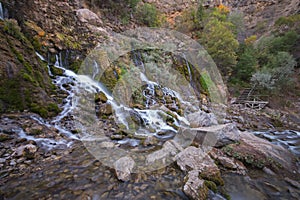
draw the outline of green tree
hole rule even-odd
[[[291,55],[287,52],[279,52],[275,55],[270,56],[269,61],[266,66],[264,66],[252,76],[251,81],[267,89],[279,89],[285,86],[289,83],[290,83],[291,79],[290,77],[297,63],[296,62],[292,55]]]
[[[244,82],[249,82],[251,78],[253,73],[255,72],[258,67],[258,61],[256,56],[256,52],[252,45],[240,45],[242,46],[241,50],[242,48],[241,52],[238,57],[238,62],[236,66],[234,67],[234,71],[233,76],[237,79]]]
[[[147,3],[137,7],[137,17],[141,23],[145,24],[146,26],[153,27],[158,27],[160,24],[160,14],[156,7],[154,5]]]
[[[226,20],[226,14],[217,9],[209,15],[208,21],[204,27],[203,32],[200,39],[201,43],[212,57],[217,65],[223,76],[226,80],[231,75],[233,67],[237,64],[237,52],[239,44],[232,30],[233,30],[234,25]]]

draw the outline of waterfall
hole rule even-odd
[[[4,20],[4,13],[1,1],[0,4],[0,19],[3,20]]]
[[[188,71],[189,77],[189,81],[191,84],[192,80],[192,76],[190,66],[186,57],[184,53],[183,56],[183,57],[186,63],[186,64]]]

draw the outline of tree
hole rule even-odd
[[[226,80],[231,75],[233,67],[237,64],[237,55],[236,53],[238,49],[239,44],[232,30],[234,26],[231,22],[228,22],[226,17],[227,9],[223,7],[216,9],[209,15],[208,21],[204,27],[200,40],[208,52],[212,57],[217,65],[223,76]]]
[[[262,69],[258,71],[252,76],[251,81],[267,89],[270,89],[281,88],[291,81],[290,77],[297,63],[296,62],[292,55],[291,55],[287,52],[278,52],[277,54],[272,56],[270,59],[268,64],[262,67]]]

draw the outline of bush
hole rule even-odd
[[[154,5],[147,3],[145,3],[137,8],[137,17],[141,23],[145,24],[146,26],[153,27],[157,27],[161,24],[160,19],[160,14],[159,12]]]

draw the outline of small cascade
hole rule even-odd
[[[192,81],[192,75],[190,66],[188,61],[184,53],[183,56],[183,57],[186,63],[186,65],[188,70],[189,78],[189,83],[193,82]]]
[[[4,20],[4,13],[2,4],[0,1],[0,19],[3,20]]]

